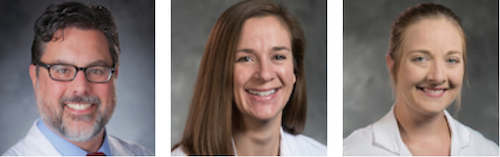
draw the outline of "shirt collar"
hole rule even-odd
[[[410,152],[402,140],[400,134],[397,121],[395,117],[394,110],[394,104],[390,111],[383,118],[373,124],[374,142],[375,146],[381,147],[386,149],[398,155],[403,156],[411,156]],[[451,132],[451,150],[450,155],[458,155],[459,151],[468,145],[470,141],[470,133],[465,127],[460,127],[459,122],[454,119],[445,109],[444,111],[445,115],[449,127]]]
[[[280,149],[279,147],[280,152],[279,155],[282,156],[288,156],[290,155],[287,155],[291,153],[286,153],[290,151],[290,148],[289,148],[285,139],[285,137],[283,132],[283,128],[281,126],[280,128]],[[234,138],[231,138],[232,142],[232,146],[234,151],[235,156],[238,156],[234,141]]]
[[[86,151],[66,140],[50,130],[44,123],[40,118],[36,124],[41,133],[42,133],[59,152],[63,156],[85,156],[89,153]],[[112,155],[110,149],[108,139],[106,132],[105,130],[104,132],[104,140],[102,146],[99,148],[98,152],[102,152],[107,155]]]
[[[411,154],[404,143],[403,142],[401,138],[398,126],[397,121],[394,114],[394,105],[393,105],[388,113],[381,119],[375,123],[374,123],[373,127],[374,139],[374,145],[380,147],[381,147],[398,155],[403,156],[411,156]]]
[[[445,116],[447,120],[451,133],[451,151],[450,156],[459,155],[459,150],[460,150],[469,145],[470,141],[470,132],[465,127],[461,127],[460,123],[457,121],[445,110]]]

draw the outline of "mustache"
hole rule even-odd
[[[67,102],[84,103],[88,103],[100,105],[101,101],[100,100],[97,96],[80,96],[77,95],[73,96],[65,96],[60,99],[60,102],[62,105],[66,103]]]

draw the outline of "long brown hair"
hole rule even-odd
[[[234,155],[234,151],[232,146],[233,112],[239,112],[234,105],[233,86],[234,64],[234,59],[237,45],[240,39],[241,30],[245,21],[251,17],[273,16],[277,17],[280,21],[289,31],[291,35],[291,40],[294,63],[294,72],[296,76],[296,82],[290,99],[283,110],[282,121],[282,126],[285,131],[292,134],[301,134],[305,126],[306,110],[306,92],[303,60],[305,48],[305,38],[301,27],[297,19],[285,10],[285,8],[269,0],[246,0],[232,6],[223,13],[214,25],[207,42],[198,75],[190,108],[184,132],[181,142],[172,148],[172,150],[181,145],[183,150],[187,155]]]
[[[405,32],[408,27],[422,20],[427,19],[434,19],[443,18],[455,25],[463,39],[463,46],[462,50],[463,52],[464,74],[464,78],[465,82],[467,78],[466,71],[466,63],[467,59],[466,54],[466,45],[467,41],[466,39],[466,35],[463,29],[460,18],[451,10],[443,5],[431,3],[422,3],[411,7],[407,9],[397,17],[393,24],[391,29],[389,50],[388,54],[390,58],[394,61],[394,64],[390,70],[392,81],[393,88],[398,80],[396,78],[400,65],[402,54],[402,47],[404,44]],[[458,111],[460,107],[461,101],[461,94],[460,92],[456,100],[456,111]]]

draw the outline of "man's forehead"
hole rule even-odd
[[[110,65],[105,61],[103,60],[95,60],[97,61],[92,61],[87,63],[86,66],[99,65],[107,65],[112,66]],[[59,60],[56,60],[50,64],[60,64],[73,65],[74,63],[66,61],[67,60],[63,60],[57,59]]]
[[[53,62],[57,61],[59,62],[70,63],[78,66],[82,66],[101,61],[111,66],[112,60],[107,40],[105,36],[101,31],[93,29],[83,29],[77,28],[71,27],[73,28],[67,28],[61,31],[60,38],[57,40],[52,40],[47,43],[45,47],[45,51],[41,58],[42,62]],[[50,64],[55,64],[53,63],[47,63]]]

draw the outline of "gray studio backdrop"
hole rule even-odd
[[[204,48],[210,32],[216,21],[223,12],[231,6],[240,1],[228,0],[207,1],[203,0],[174,0],[172,3],[172,63],[172,90],[171,141],[173,145],[179,142],[182,136],[193,92],[193,90]],[[297,17],[303,28],[306,38],[307,45],[305,55],[305,69],[308,101],[307,120],[304,134],[315,139],[323,144],[327,144],[326,93],[326,0],[313,0],[309,1],[299,0],[279,0],[278,3],[286,7],[291,13]]]
[[[121,47],[120,66],[117,84],[117,106],[113,116],[106,128],[108,133],[118,137],[144,146],[153,153],[155,152],[155,118],[154,49],[154,1],[102,0],[95,2],[109,7],[115,19],[118,28]],[[36,108],[34,92],[28,72],[28,68],[31,60],[31,47],[34,35],[33,29],[35,21],[43,12],[47,6],[56,1],[24,0],[1,0],[0,5],[0,132],[0,154],[2,154],[19,140],[24,137],[39,115]]]
[[[477,0],[471,1],[467,0],[429,1],[363,0],[344,1],[344,33],[343,40],[344,50],[343,54],[344,64],[343,78],[344,82],[343,93],[344,106],[343,111],[343,134],[344,138],[357,129],[368,125],[383,117],[390,109],[394,102],[391,88],[389,75],[385,61],[385,56],[388,50],[390,27],[397,15],[409,7],[421,2],[433,2],[442,4],[453,10],[461,19],[467,35],[467,69],[469,85],[463,87],[461,109],[455,117],[462,123],[482,133],[486,138],[490,139],[498,144],[498,108],[498,32],[498,0]],[[455,107],[449,107],[448,111],[453,114]]]

